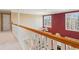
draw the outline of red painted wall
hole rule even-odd
[[[52,33],[59,33],[63,36],[67,36],[72,37],[78,39],[79,39],[79,32],[71,31],[65,30],[65,13],[60,13],[58,14],[53,14],[52,17],[52,28],[51,28],[48,30]],[[68,13],[69,13],[69,12],[68,11]]]

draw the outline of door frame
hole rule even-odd
[[[1,13],[1,31],[3,31],[3,15],[5,14],[10,15],[10,28],[12,32],[12,28],[11,17],[11,13]]]

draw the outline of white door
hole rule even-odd
[[[3,31],[10,31],[10,15],[6,14],[3,14]]]

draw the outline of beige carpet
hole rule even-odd
[[[11,32],[0,32],[0,50],[21,50],[21,48],[18,42],[12,34]]]

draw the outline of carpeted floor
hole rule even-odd
[[[18,42],[15,38],[11,32],[0,32],[0,50],[21,50],[21,48]]]

